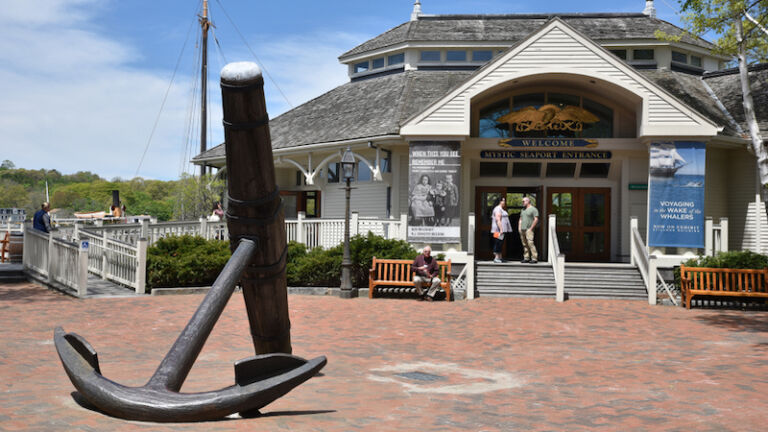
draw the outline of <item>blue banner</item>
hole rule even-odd
[[[648,246],[700,248],[704,248],[704,195],[706,150],[703,142],[678,142],[652,143],[650,148],[649,169],[649,200],[648,205],[649,217]]]

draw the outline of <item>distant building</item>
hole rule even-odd
[[[289,218],[304,210],[308,217],[341,218],[345,209],[339,169],[340,155],[349,146],[359,162],[351,206],[362,217],[408,216],[408,240],[415,245],[430,243],[439,251],[473,251],[480,260],[489,258],[490,210],[495,199],[505,195],[515,227],[523,196],[531,197],[543,217],[536,238],[543,256],[547,253],[547,214],[557,215],[557,238],[569,261],[629,262],[631,238],[630,217],[638,217],[639,229],[654,254],[696,253],[704,248],[705,218],[729,218],[728,249],[765,250],[768,222],[759,193],[756,160],[749,149],[737,70],[723,68],[730,58],[713,52],[714,45],[656,17],[652,1],[645,2],[644,13],[593,13],[498,15],[424,15],[417,0],[411,19],[343,53],[338,59],[348,67],[350,81],[269,121],[278,182]],[[763,137],[768,137],[768,64],[750,71],[758,119]],[[192,162],[221,168],[226,165],[224,144],[196,156]],[[655,38],[656,29],[682,37],[669,42]],[[506,256],[513,258],[520,255],[519,242],[510,241]],[[468,222],[470,213],[476,217],[474,229]]]
[[[24,222],[26,218],[26,210],[19,208],[0,208],[0,224],[17,223]]]

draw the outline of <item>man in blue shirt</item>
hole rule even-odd
[[[48,213],[49,209],[49,202],[43,202],[41,208],[41,210],[39,210],[34,214],[33,221],[33,228],[47,233],[50,233],[51,230],[50,217]]]

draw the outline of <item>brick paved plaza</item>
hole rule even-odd
[[[591,300],[557,302],[537,299],[482,299],[449,303],[367,298],[350,300],[317,296],[290,296],[294,353],[303,357],[328,356],[328,364],[322,373],[263,410],[264,416],[254,419],[234,419],[198,424],[154,424],[121,421],[79,407],[69,394],[74,390],[60,364],[51,338],[56,324],[85,337],[98,352],[104,376],[126,385],[139,386],[146,382],[203,297],[199,295],[76,300],[29,284],[0,285],[0,430],[34,430],[153,431],[180,430],[401,431],[405,430],[530,431],[534,430],[747,431],[765,430],[768,419],[768,313],[733,310],[691,310],[662,306],[652,307],[641,301]],[[252,354],[246,315],[240,295],[236,293],[222,316],[184,386],[183,391],[212,390],[233,384],[233,362]]]

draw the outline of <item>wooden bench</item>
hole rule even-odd
[[[376,288],[395,287],[410,287],[415,293],[415,289],[411,267],[414,260],[391,259],[378,259],[373,256],[372,265],[369,274],[369,298],[373,298]],[[451,302],[451,260],[446,261],[438,261],[439,269],[439,278],[442,280],[440,285],[446,294],[446,300]],[[429,286],[424,285],[424,289],[427,290]]]
[[[768,269],[736,269],[689,267],[682,265],[680,269],[682,302],[690,309],[693,296],[707,296],[753,298],[761,298],[768,299]]]
[[[9,254],[10,235],[10,231],[6,231],[4,236],[2,240],[0,240],[0,262],[5,262],[6,260],[6,254]]]

